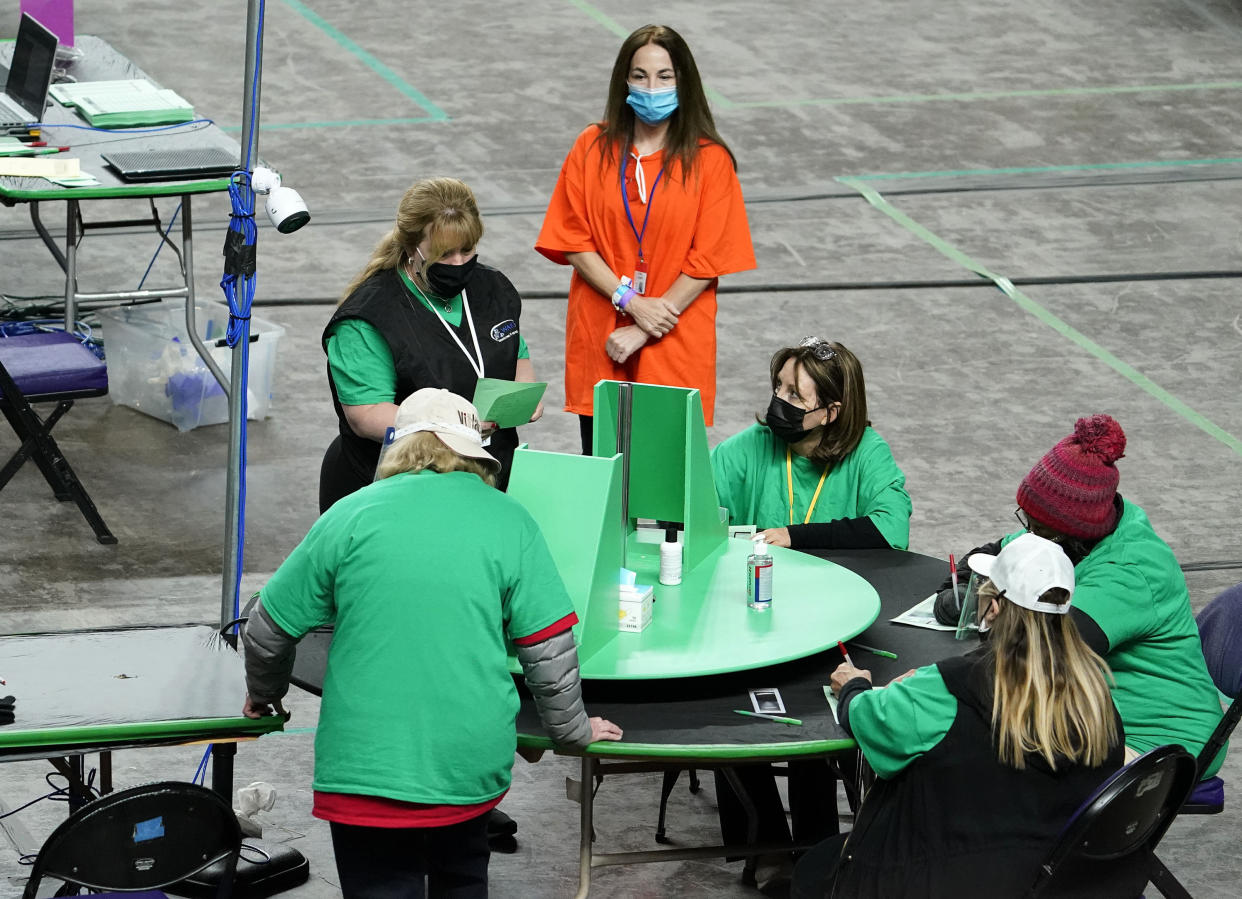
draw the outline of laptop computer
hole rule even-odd
[[[207,147],[201,148],[104,152],[101,157],[124,181],[139,182],[216,178],[229,176],[239,166],[237,152],[224,149]]]
[[[28,14],[23,14],[18,29],[11,66],[8,72],[4,92],[0,97],[0,131],[28,129],[42,120],[52,77],[58,43],[57,36]]]

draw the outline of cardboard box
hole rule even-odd
[[[619,605],[619,629],[624,632],[641,632],[650,624],[653,612],[654,590],[651,585],[621,585]]]

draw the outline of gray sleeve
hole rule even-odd
[[[585,749],[593,740],[590,722],[582,701],[577,654],[571,629],[530,646],[517,646],[517,655],[525,676],[526,683],[535,701],[537,711],[547,733],[555,743],[575,749]]]
[[[243,631],[242,640],[244,651],[247,690],[253,702],[260,703],[272,703],[283,698],[287,692],[294,662],[297,640],[278,626],[264,608],[260,597],[256,602]]]

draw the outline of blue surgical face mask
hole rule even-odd
[[[638,118],[648,125],[655,125],[670,117],[678,108],[678,96],[676,87],[649,90],[632,84],[628,86],[627,103],[634,111]]]

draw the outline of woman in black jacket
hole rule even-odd
[[[861,807],[853,831],[813,849],[804,863],[811,867],[831,854],[834,866],[821,894],[836,897],[1020,897],[1033,881],[1039,865],[1076,809],[1123,761],[1122,728],[1109,694],[1108,665],[1085,645],[1068,611],[1074,584],[1072,564],[1058,545],[1029,533],[1012,541],[997,556],[975,553],[971,566],[986,578],[979,595],[989,642],[976,652],[913,671],[883,689],[873,689],[868,672],[843,663],[832,676],[842,725],[853,735],[878,778]]]

